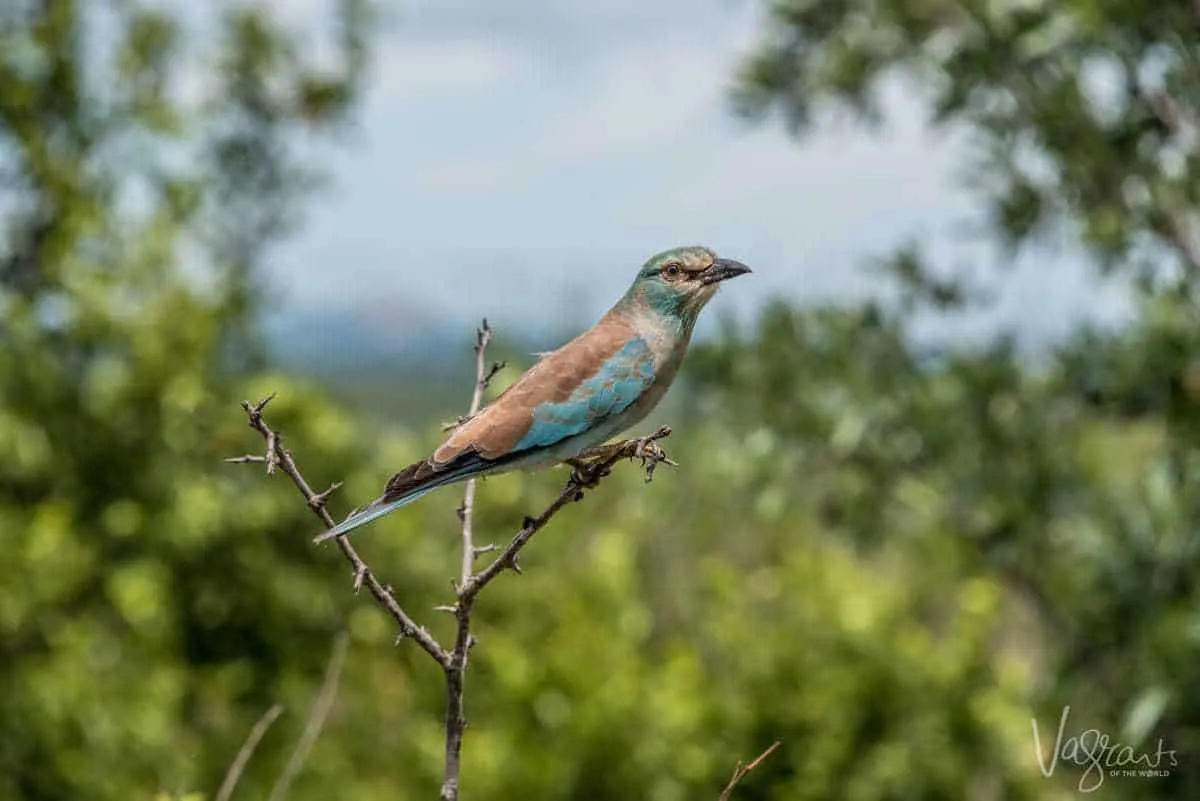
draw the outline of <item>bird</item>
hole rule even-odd
[[[638,423],[655,407],[672,384],[689,345],[699,315],[725,281],[752,272],[743,262],[720,258],[707,247],[685,246],[660,252],[643,263],[629,289],[593,327],[556,350],[546,353],[490,404],[460,423],[431,455],[391,475],[381,496],[316,538],[317,543],[342,536],[449,484],[517,469],[539,469],[572,460]]]

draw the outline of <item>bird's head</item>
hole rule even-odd
[[[747,266],[734,260],[718,258],[714,252],[704,247],[690,246],[668,250],[651,257],[639,271],[626,296],[626,300],[660,315],[676,318],[689,327],[694,323],[701,310],[717,292],[723,281],[751,272]]]

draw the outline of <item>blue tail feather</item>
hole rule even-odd
[[[476,464],[468,468],[447,472],[437,476],[430,481],[397,498],[385,500],[381,498],[355,513],[337,525],[314,538],[314,542],[319,544],[363,526],[417,500],[436,489],[451,483],[468,478],[483,472]]]

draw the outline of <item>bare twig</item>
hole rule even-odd
[[[331,495],[343,486],[343,482],[334,482],[328,489],[308,500],[309,507],[316,510],[324,507],[330,495]]]
[[[216,797],[216,801],[229,801],[247,764],[268,730],[283,712],[285,708],[279,704],[275,704],[256,722],[227,772]]]
[[[470,407],[467,415],[468,419],[478,413],[485,392],[491,380],[499,369],[498,364],[493,364],[490,372],[486,366],[486,350],[492,339],[492,331],[485,317],[476,333],[476,343],[474,349],[476,364],[476,377]],[[461,569],[461,582],[466,582],[472,574],[475,556],[473,540],[473,514],[477,483],[476,479],[469,479],[466,484],[463,503],[459,510],[462,528],[463,551]]]
[[[283,772],[279,777],[271,791],[267,801],[281,801],[302,768],[313,746],[318,739],[335,701],[348,644],[348,635],[343,631],[337,637],[331,657],[327,666],[321,689],[311,709],[304,731]]]
[[[464,687],[466,666],[472,641],[470,630],[470,608],[456,603],[453,607],[441,607],[456,615],[457,626],[455,646],[445,667],[447,690],[445,721],[446,731],[444,769],[444,779],[440,795],[442,801],[455,801],[458,797],[463,736],[466,726],[464,703]],[[460,578],[455,587],[460,588],[469,582],[474,572],[474,563],[478,555],[473,541],[473,520],[477,481],[473,478],[466,483],[463,502],[458,511],[461,522],[462,550]],[[486,350],[492,339],[492,331],[485,317],[477,331],[474,351],[476,363],[476,375],[469,412],[460,420],[467,420],[479,412],[485,390],[500,368],[495,362],[489,371],[486,367],[487,361]]]
[[[383,586],[346,537],[339,537],[335,542],[352,567],[356,592],[364,586],[395,621],[399,629],[400,639],[411,638],[443,668],[449,663],[449,655],[424,627],[418,626],[400,605],[390,587]],[[337,525],[324,506],[322,495],[315,493],[296,465],[291,453],[282,444],[282,437],[265,422],[262,412],[274,396],[272,394],[255,405],[243,400],[242,406],[248,416],[250,427],[257,431],[272,448],[266,458],[269,462],[273,458],[279,469],[289,476],[304,497],[311,510],[321,519],[328,530]]]
[[[776,741],[764,752],[747,765],[739,761],[736,766],[731,780],[719,797],[719,801],[728,801],[736,788],[747,775],[754,770],[780,747],[781,741]]]
[[[441,424],[441,430],[444,432],[452,431],[460,427],[465,423],[470,420],[470,416],[466,415],[461,415],[453,421],[447,422]]]

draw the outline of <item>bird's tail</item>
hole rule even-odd
[[[476,456],[438,471],[428,460],[417,462],[392,476],[387,483],[384,494],[367,506],[353,514],[333,528],[322,533],[314,539],[314,543],[320,544],[380,518],[391,512],[417,500],[432,491],[446,485],[478,475],[486,471],[489,465],[487,461]]]

